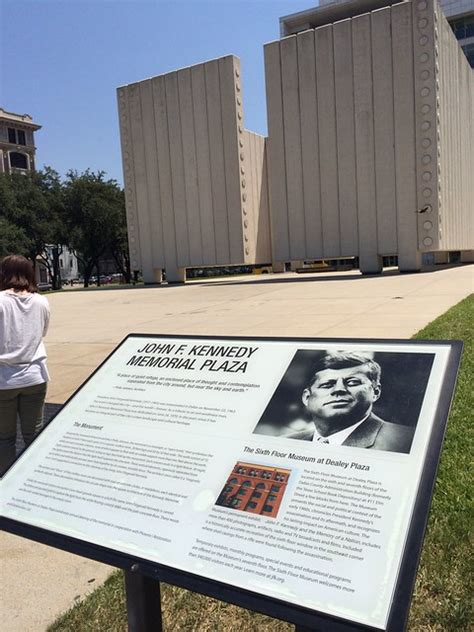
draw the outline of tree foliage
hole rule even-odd
[[[82,173],[70,171],[63,182],[53,169],[47,167],[42,171],[25,173],[0,174],[0,256],[17,253],[26,256],[35,264],[38,258],[42,259],[50,274],[54,288],[60,287],[60,274],[59,259],[63,245],[74,251],[82,267],[86,287],[94,270],[100,279],[100,262],[104,255],[115,260],[117,268],[123,275],[126,281],[130,282],[130,266],[128,252],[124,192],[115,180],[106,179],[103,171],[95,173],[89,170]]]
[[[125,214],[124,196],[122,191],[115,180],[106,180],[104,172],[94,173],[87,169],[84,173],[79,174],[75,171],[68,172],[64,187],[64,201],[65,215],[68,231],[69,246],[73,248],[82,264],[84,276],[84,286],[88,286],[94,268],[100,280],[100,260],[108,253],[119,256],[123,256],[123,233]]]
[[[17,253],[26,256],[36,265],[37,258],[41,257],[52,273],[53,264],[48,254],[47,244],[60,243],[63,232],[61,218],[62,211],[61,196],[62,198],[60,177],[55,171],[48,167],[43,171],[23,173],[0,174],[0,220],[2,228],[0,240],[0,255]]]

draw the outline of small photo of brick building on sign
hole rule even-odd
[[[235,465],[224,486],[216,502],[217,505],[269,517],[276,517],[284,495],[291,470],[277,467],[272,467],[239,461]]]

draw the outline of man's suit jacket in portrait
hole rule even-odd
[[[414,429],[403,425],[387,422],[371,413],[368,418],[355,429],[346,439],[342,445],[347,446],[405,453],[409,453],[414,435]],[[286,438],[297,439],[301,440],[312,441],[314,436],[314,431],[307,430],[282,435]]]

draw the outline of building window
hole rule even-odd
[[[278,485],[272,485],[271,490],[271,492],[278,492],[280,490],[280,486]]]
[[[455,20],[451,22],[451,27],[455,35],[458,40],[462,40],[474,36],[474,16],[465,16],[465,17]]]
[[[8,128],[8,142],[12,144],[22,145],[26,145],[26,140],[25,133],[23,130],[19,130],[12,128]]]
[[[474,43],[470,43],[462,47],[465,54],[472,68],[473,67],[474,69]]]
[[[13,168],[24,169],[28,169],[28,165],[27,156],[24,154],[16,152],[10,152],[9,156],[10,160],[10,167]]]
[[[246,505],[246,509],[255,509],[257,507],[257,503],[253,502],[250,502]]]
[[[266,512],[272,512],[273,510],[273,506],[266,504],[265,506],[264,504],[263,511]]]

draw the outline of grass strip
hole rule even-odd
[[[453,406],[451,411],[425,540],[412,603],[408,627],[409,632],[465,632],[470,629],[473,619],[472,553],[471,526],[474,522],[474,508],[471,492],[471,461],[473,438],[471,423],[474,400],[471,381],[474,371],[474,295],[471,295],[415,335],[414,339],[462,339],[465,345]],[[293,629],[292,625],[170,585],[162,584],[163,627],[168,632],[192,631],[197,632],[232,632],[238,630],[245,632],[285,632]],[[100,587],[62,616],[48,628],[48,632],[125,632],[127,628],[125,600],[122,571],[117,571]]]

